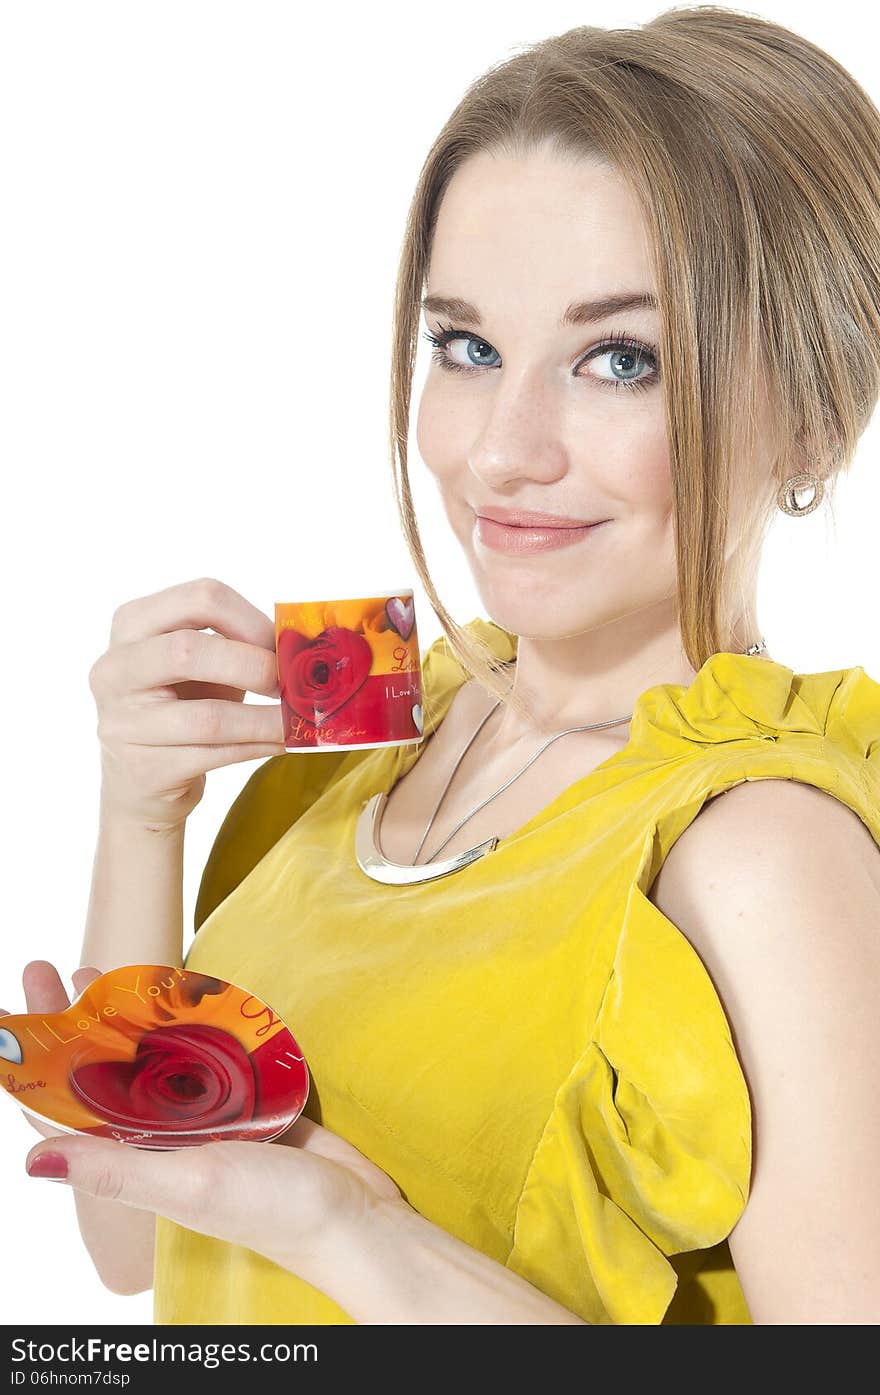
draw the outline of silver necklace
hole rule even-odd
[[[485,724],[501,704],[500,697],[484,716],[458,756],[425,827],[412,865],[395,863],[386,858],[379,848],[379,831],[387,797],[386,792],[379,792],[366,802],[357,822],[355,844],[356,858],[361,869],[374,880],[388,885],[405,885],[436,879],[457,871],[493,850],[500,839],[494,836],[441,862],[433,861],[463,826],[467,822],[520,778],[552,743],[564,736],[576,732],[598,730],[631,721],[632,715],[609,721],[567,728],[552,735],[517,773],[464,816],[425,862],[417,865],[417,860],[457,770]],[[767,647],[763,638],[742,653],[755,656]]]

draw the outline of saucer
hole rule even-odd
[[[111,1138],[149,1149],[169,1149],[228,1139],[267,1141],[284,1133],[302,1112],[309,1094],[309,1076],[304,1057],[291,1032],[270,1006],[242,987],[187,969],[158,965],[125,965],[97,977],[64,1011],[53,1014],[10,1014],[0,1018],[0,1077],[7,1093],[27,1114],[62,1131]]]

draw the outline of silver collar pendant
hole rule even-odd
[[[356,859],[363,872],[377,882],[397,886],[430,881],[456,872],[494,849],[499,840],[493,837],[446,860],[418,865],[397,864],[387,859],[379,849],[377,833],[387,797],[384,792],[380,792],[366,802],[357,822],[355,845]]]

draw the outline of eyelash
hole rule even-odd
[[[600,386],[618,390],[635,391],[645,389],[653,385],[659,378],[657,355],[647,345],[622,332],[612,331],[607,338],[588,353],[579,363],[584,363],[613,350],[622,349],[636,354],[653,366],[653,370],[644,378],[628,380],[596,380]],[[470,367],[454,362],[443,350],[454,339],[474,340],[486,344],[479,336],[467,331],[454,329],[450,326],[443,326],[439,334],[424,332],[424,338],[433,345],[432,359],[447,371],[469,374],[482,371],[475,365]]]

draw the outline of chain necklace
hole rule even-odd
[[[387,795],[382,791],[366,802],[357,823],[355,852],[359,866],[372,879],[386,884],[403,885],[436,879],[461,869],[494,849],[500,839],[496,835],[440,863],[433,862],[435,858],[467,822],[520,778],[552,743],[564,736],[577,732],[598,730],[631,721],[632,715],[608,721],[567,728],[551,736],[520,770],[461,819],[425,863],[416,865],[418,858],[457,770],[485,724],[503,701],[499,698],[484,716],[458,756],[429,818],[415,854],[413,865],[393,863],[379,849],[378,835]],[[756,656],[767,647],[763,638],[742,653]]]

